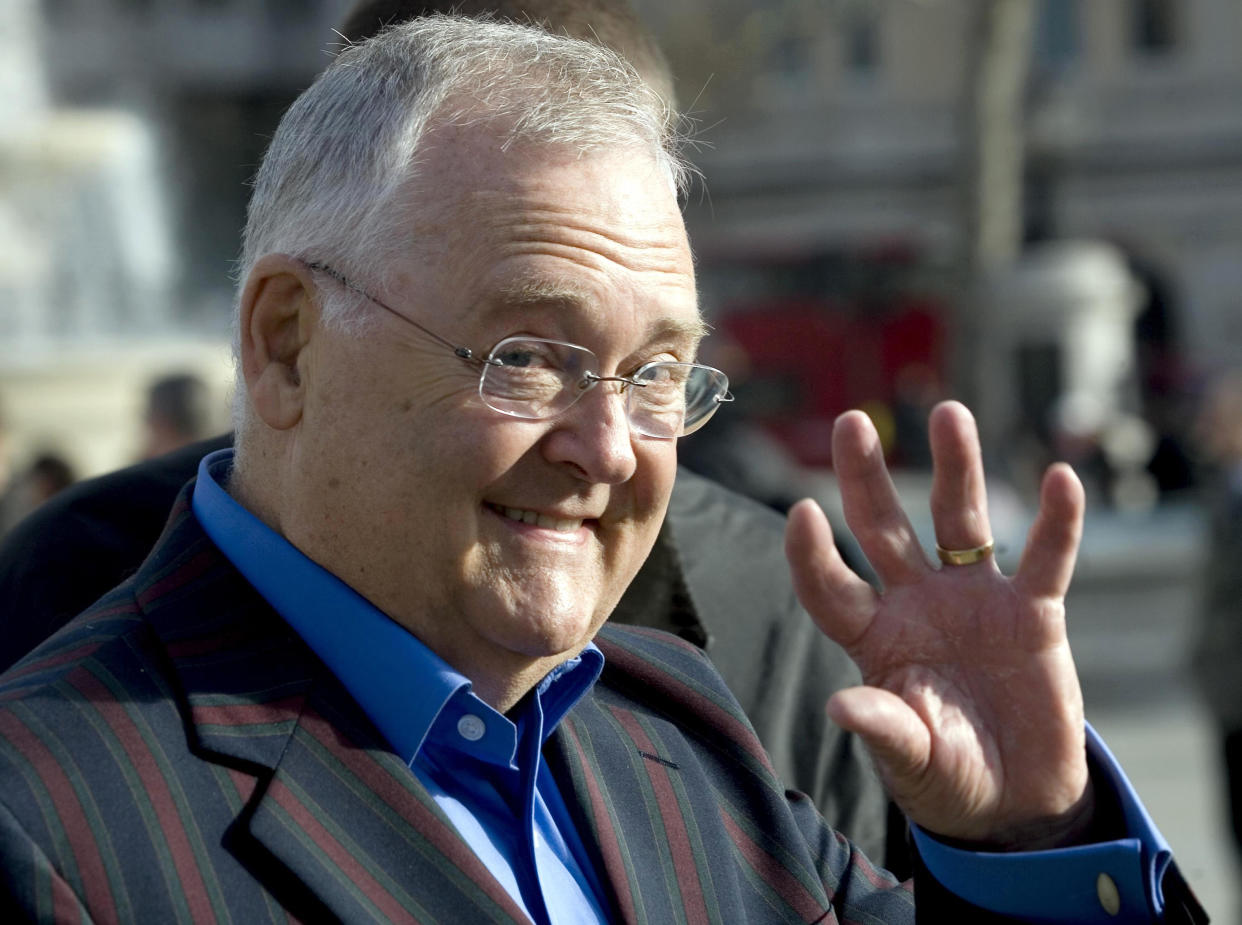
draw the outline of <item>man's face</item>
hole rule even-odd
[[[286,536],[400,622],[483,689],[483,678],[522,676],[530,683],[591,639],[643,562],[661,523],[675,476],[676,442],[631,435],[616,384],[599,384],[554,421],[527,421],[504,416],[481,403],[478,370],[420,331],[372,305],[361,306],[378,314],[376,330],[358,339],[319,328],[308,357],[305,407],[294,446],[295,514],[282,522]],[[522,334],[580,344],[597,353],[602,375],[627,374],[651,359],[694,359],[699,321],[690,252],[673,192],[652,161],[632,154],[555,155],[546,149],[501,151],[485,127],[436,131],[418,182],[410,251],[392,288],[374,294],[399,311],[482,356],[503,337]]]

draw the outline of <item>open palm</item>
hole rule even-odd
[[[827,706],[836,723],[864,737],[895,800],[913,821],[939,835],[991,846],[1032,848],[1064,843],[1080,834],[1091,817],[1092,801],[1086,763],[1081,692],[1066,638],[1064,602],[1081,534],[1083,499],[1081,485],[1068,466],[1052,466],[1044,478],[1039,511],[1016,575],[1004,577],[990,557],[969,565],[937,566],[927,559],[892,485],[875,430],[865,415],[855,412],[840,417],[834,431],[834,458],[846,519],[884,587],[878,592],[849,569],[836,552],[827,520],[816,504],[804,500],[791,511],[786,545],[800,599],[822,630],[844,647],[859,665],[865,685],[839,692]],[[991,537],[978,439],[972,417],[962,405],[949,401],[932,410],[930,428],[934,465],[931,506],[937,542],[948,550],[983,546]]]

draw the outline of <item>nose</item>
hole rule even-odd
[[[595,382],[576,403],[555,419],[554,427],[544,438],[544,454],[550,461],[570,467],[580,479],[594,483],[621,484],[633,476],[637,466],[626,408],[626,397],[614,382]]]

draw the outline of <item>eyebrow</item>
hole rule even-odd
[[[550,280],[530,280],[517,283],[500,289],[495,304],[497,308],[532,307],[581,307],[591,304],[593,299],[580,288]],[[659,319],[650,326],[650,340],[671,339],[689,340],[697,344],[710,332],[710,326],[699,316],[692,321],[668,318]]]

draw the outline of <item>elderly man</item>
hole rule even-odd
[[[796,600],[781,548],[784,520],[690,471],[680,467],[664,523],[646,560],[609,620],[671,631],[707,652],[744,710],[784,783],[811,796],[825,817],[856,844],[894,870],[911,870],[902,819],[889,811],[888,802],[856,737],[829,721],[822,707],[834,691],[858,683],[858,671],[839,646],[817,632]],[[79,485],[33,514],[0,544],[0,670],[4,670],[137,569],[158,538],[180,488],[195,475],[200,459],[210,451],[233,445],[230,434]],[[356,43],[394,23],[459,7],[469,15],[488,13],[602,44],[621,54],[664,100],[673,100],[673,78],[657,43],[625,0],[359,0],[341,22],[339,34]],[[857,553],[846,561],[865,564]]]
[[[676,438],[705,424],[728,393],[724,374],[693,362],[703,330],[675,189],[681,171],[660,102],[614,54],[536,30],[438,16],[399,27],[345,53],[287,113],[258,175],[246,233],[238,308],[239,396],[236,450],[210,455],[141,571],[6,675],[0,721],[0,848],[9,899],[37,919],[536,921],[913,921],[914,896],[833,834],[804,797],[783,790],[736,704],[696,649],[654,631],[601,627],[654,543],[676,471]],[[977,442],[965,409],[945,404],[932,415],[933,514],[946,568],[929,567],[894,497],[873,431],[860,414],[839,421],[835,447],[847,516],[888,591],[881,596],[842,564],[821,511],[807,502],[792,511],[787,547],[801,596],[821,627],[852,652],[868,684],[834,697],[832,715],[867,740],[895,796],[914,822],[923,864],[918,913],[932,922],[956,916],[1193,921],[1196,913],[1160,838],[1097,742],[1088,747],[1061,606],[1081,530],[1082,490],[1067,467],[1052,469],[1020,572],[1008,581],[992,566]]]

